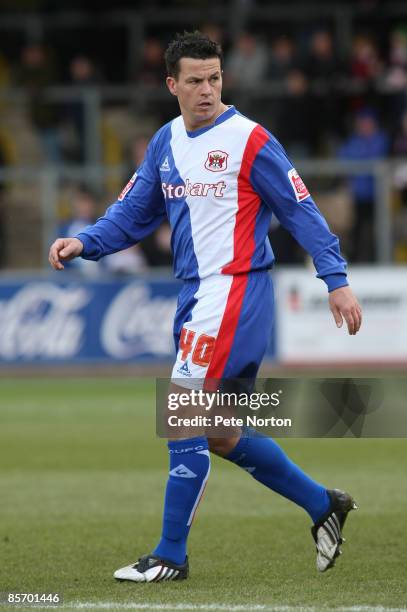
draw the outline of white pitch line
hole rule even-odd
[[[74,606],[77,609],[87,609],[100,608],[107,609],[116,607],[117,609],[156,610],[197,611],[216,610],[231,612],[253,612],[258,611],[291,612],[293,608],[281,607],[270,607],[261,604],[257,605],[239,605],[213,604],[175,604],[127,603],[117,604],[111,603],[105,604],[79,603]],[[308,612],[315,612],[315,608],[311,608]],[[300,609],[305,611],[305,607]]]
[[[244,604],[233,605],[210,603],[212,604],[190,604],[186,603],[172,604],[161,604],[129,602],[128,603],[110,602],[73,602],[58,606],[24,606],[27,607],[33,607],[37,609],[67,609],[112,610],[145,610],[194,611],[204,611],[245,612],[318,612],[322,610],[337,612],[407,612],[407,608],[396,608],[381,606],[368,606],[364,605],[347,607],[345,606],[334,607],[329,606],[325,607],[303,606],[288,605],[284,606],[261,604],[254,605]]]

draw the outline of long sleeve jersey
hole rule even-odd
[[[175,277],[186,280],[202,279],[214,274],[228,274],[233,275],[272,268],[274,256],[268,237],[271,215],[275,214],[279,221],[311,255],[319,277],[324,279],[330,291],[346,284],[346,264],[340,253],[338,239],[329,229],[327,224],[279,142],[260,125],[243,116],[232,106],[220,115],[212,125],[190,132],[186,129],[181,115],[161,128],[153,137],[147,149],[143,163],[132,177],[116,201],[97,222],[77,235],[84,245],[82,257],[93,260],[136,244],[155,230],[167,216],[171,226]]]

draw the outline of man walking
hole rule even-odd
[[[221,101],[223,53],[218,45],[198,32],[180,34],[166,50],[167,86],[179,102],[181,115],[161,128],[150,142],[143,163],[103,217],[75,237],[58,239],[50,248],[50,264],[57,270],[63,269],[63,262],[79,256],[95,260],[139,242],[153,231],[168,217],[172,230],[175,276],[183,281],[174,323],[174,333],[177,355],[172,374],[172,391],[206,387],[214,380],[243,378],[254,380],[267,346],[273,320],[273,294],[269,272],[275,259],[267,235],[272,213],[312,256],[318,275],[327,285],[331,310],[338,328],[345,319],[350,335],[357,334],[361,324],[361,309],[347,282],[346,264],[340,254],[338,240],[330,231],[303,182],[276,139],[262,127]],[[184,579],[188,576],[187,539],[192,520],[209,476],[210,450],[246,470],[258,481],[304,508],[314,523],[312,531],[317,550],[317,566],[320,572],[332,567],[340,551],[343,525],[349,511],[356,506],[350,495],[335,489],[329,490],[314,481],[292,462],[271,438],[239,431],[229,438],[207,438],[204,430],[169,442],[170,468],[166,491],[161,539],[152,553],[115,572],[116,579],[143,582]]]

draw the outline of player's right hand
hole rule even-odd
[[[49,257],[49,261],[52,267],[56,270],[63,270],[64,266],[62,262],[70,261],[81,254],[83,250],[83,244],[78,238],[59,238],[50,246]]]

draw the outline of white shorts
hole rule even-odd
[[[173,369],[171,379],[177,385],[193,389],[203,388],[209,381],[242,378],[254,380],[270,339],[273,319],[273,293],[271,279],[268,271],[257,271],[239,275],[214,275],[199,281],[186,281],[179,295],[177,311],[174,324],[174,335],[177,352],[177,357]]]

